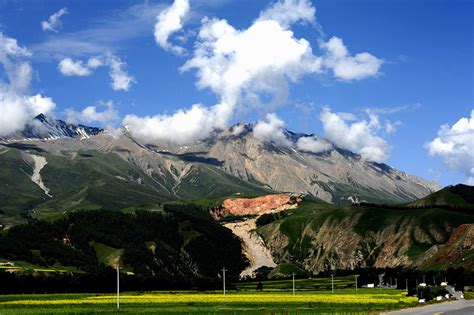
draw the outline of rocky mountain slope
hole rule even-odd
[[[302,201],[300,197],[286,194],[276,194],[253,198],[231,198],[225,199],[219,207],[211,209],[210,213],[213,219],[226,221],[230,219],[233,222],[225,223],[224,226],[232,231],[242,241],[242,250],[250,265],[240,273],[240,277],[254,277],[257,270],[262,267],[268,267],[272,268],[277,266],[273,259],[272,254],[266,246],[262,238],[257,232],[256,220],[263,215],[277,213],[285,210],[297,208],[298,203]]]
[[[0,139],[7,142],[23,141],[28,140],[53,140],[61,138],[78,138],[82,139],[89,138],[104,132],[102,128],[91,127],[82,125],[69,124],[63,121],[47,117],[42,114],[36,116],[34,120],[26,126],[24,130]]]
[[[166,200],[193,199],[214,196],[227,196],[237,193],[260,195],[276,192],[288,192],[310,195],[325,202],[349,204],[355,201],[382,202],[386,203],[408,201],[425,196],[438,188],[436,184],[405,174],[386,165],[365,161],[359,156],[337,148],[318,154],[297,151],[296,149],[263,142],[254,137],[250,125],[246,125],[242,132],[236,135],[232,127],[215,134],[209,139],[190,146],[179,146],[161,143],[145,145],[130,137],[126,132],[112,134],[97,128],[69,124],[40,115],[31,126],[21,133],[0,140],[0,161],[4,166],[0,171],[0,196],[3,201],[0,207],[0,224],[11,224],[21,216],[25,218],[31,216],[46,217],[67,211],[85,209],[121,209],[145,203],[155,204]],[[288,137],[295,140],[300,136],[287,131]]]
[[[326,270],[351,269],[362,267],[415,267],[423,269],[445,269],[449,267],[468,267],[474,263],[474,247],[472,241],[472,229],[474,222],[474,213],[467,211],[463,211],[464,207],[440,207],[435,206],[415,209],[408,206],[379,206],[375,205],[345,206],[326,205],[304,202],[295,209],[287,210],[282,218],[259,226],[257,231],[262,237],[274,260],[278,264],[291,262],[296,264],[311,274]],[[474,187],[462,185],[465,191],[469,190],[474,195]]]

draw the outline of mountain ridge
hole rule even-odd
[[[351,152],[336,148],[320,153],[301,152],[295,149],[261,141],[254,137],[249,124],[239,134],[235,134],[233,126],[215,134],[209,139],[185,146],[178,146],[167,143],[143,144],[126,133],[109,133],[99,128],[68,124],[59,120],[55,123],[41,115],[35,120],[45,126],[35,139],[15,141],[13,136],[0,142],[0,162],[7,163],[12,166],[0,172],[0,189],[8,202],[0,208],[13,216],[14,208],[26,218],[36,213],[41,217],[57,212],[105,208],[118,210],[144,203],[157,203],[169,200],[227,196],[239,193],[255,195],[284,192],[308,195],[326,202],[340,204],[351,204],[355,202],[400,203],[424,197],[438,188],[436,184],[408,175],[385,164],[370,162]],[[35,154],[45,164],[38,173],[53,197],[48,198],[32,179],[36,159]],[[7,192],[27,192],[18,202],[8,198]],[[12,176],[24,179],[22,187],[17,185]],[[294,140],[302,134],[290,133]],[[77,128],[87,131],[84,136]],[[102,201],[99,194],[107,197]]]

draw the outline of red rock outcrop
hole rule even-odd
[[[232,215],[237,216],[254,215],[258,216],[265,213],[275,212],[296,207],[299,202],[301,202],[301,198],[293,195],[281,194],[276,194],[274,195],[268,195],[260,197],[248,199],[249,198],[232,198],[226,199],[220,207],[212,211],[211,215],[216,219]]]

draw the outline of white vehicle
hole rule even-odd
[[[419,286],[421,287],[425,287],[428,285],[425,283],[420,283]]]
[[[424,304],[426,302],[425,299],[419,299],[419,303]]]
[[[443,297],[442,296],[438,296],[437,298],[436,296],[436,301],[438,301],[438,302],[443,300]]]
[[[441,286],[446,286],[449,284],[446,282],[441,282]]]
[[[374,288],[375,286],[375,284],[371,283],[372,284],[367,284],[367,288]]]

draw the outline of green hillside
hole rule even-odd
[[[395,266],[416,267],[423,263],[423,254],[434,245],[441,245],[447,242],[453,230],[460,225],[474,223],[474,215],[441,208],[422,208],[418,209],[404,208],[393,208],[382,206],[369,205],[361,206],[342,206],[318,204],[306,201],[294,209],[285,211],[285,215],[280,215],[281,219],[260,226],[257,231],[263,238],[279,264],[290,262],[309,272],[319,272],[330,268],[339,269],[351,269],[359,267],[384,267]],[[437,268],[448,268],[445,263]],[[465,253],[466,258],[471,257],[469,253]]]
[[[0,234],[0,257],[2,261],[24,262],[47,269],[56,266],[65,266],[81,272],[92,272],[106,266],[115,267],[118,263],[127,271],[146,277],[160,277],[165,280],[173,278],[189,281],[214,277],[224,265],[229,271],[229,276],[233,277],[245,267],[246,261],[242,255],[240,242],[231,232],[212,219],[206,210],[193,205],[166,205],[162,212],[137,211],[133,214],[127,214],[115,211],[83,211],[72,213],[54,222],[38,221],[12,227],[6,233]]]
[[[56,219],[67,213],[79,210],[92,210],[96,209],[118,210],[148,204],[158,205],[171,200],[185,200],[227,196],[237,193],[253,195],[261,195],[273,192],[257,183],[250,183],[232,176],[212,165],[197,161],[192,163],[191,171],[175,185],[171,175],[163,172],[163,177],[145,174],[143,170],[114,153],[107,153],[91,150],[81,150],[77,152],[65,152],[61,155],[48,153],[32,145],[12,145],[8,147],[0,145],[0,201],[0,225],[7,227],[23,222],[30,218],[47,219]],[[34,165],[31,159],[30,154],[46,157],[47,163],[40,173],[43,181],[50,191],[52,198],[48,197],[31,179]]]
[[[406,205],[408,207],[418,208],[427,207],[442,207],[460,210],[468,211],[472,214],[474,214],[474,187],[461,184],[453,186],[449,186],[438,191],[424,198],[411,202]]]
[[[15,149],[3,148],[0,145],[0,201],[0,224],[9,225],[17,223],[23,218],[28,217],[30,210],[35,206],[48,200],[49,199],[44,193],[29,177],[32,172],[32,166],[23,160],[21,152]]]

